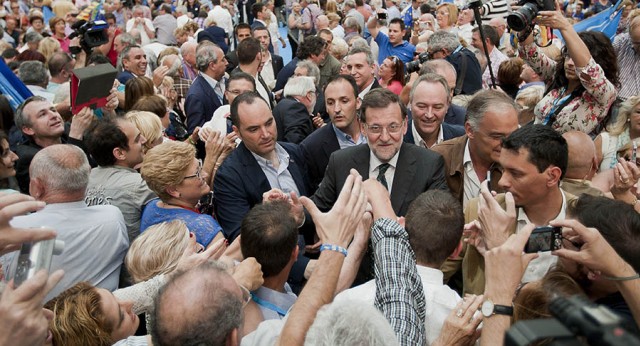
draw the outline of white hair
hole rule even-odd
[[[297,76],[289,79],[284,88],[283,93],[285,97],[292,96],[303,96],[307,95],[307,93],[316,91],[315,85],[315,81],[313,77],[305,76]]]
[[[373,306],[364,302],[352,301],[346,301],[327,305],[320,309],[306,336],[305,345],[314,346],[341,346],[356,345],[379,346],[390,346],[399,345],[394,331],[384,316]]]

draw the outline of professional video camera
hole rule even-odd
[[[428,52],[424,52],[418,55],[418,60],[416,61],[411,61],[405,64],[406,74],[410,74],[414,72],[418,72],[420,69],[420,65],[430,60],[431,58]]]
[[[640,345],[640,340],[635,335],[631,334],[624,328],[622,319],[605,306],[595,304],[583,297],[578,295],[568,298],[558,297],[551,301],[549,309],[555,319],[541,319],[516,322],[507,332],[505,336],[505,346],[518,346],[529,345],[544,340],[551,340],[550,345],[601,345],[605,346]]]
[[[518,4],[521,8],[507,16],[507,23],[510,28],[516,31],[521,31],[531,25],[533,20],[538,14],[539,11],[551,11],[555,10],[555,2],[552,0],[520,0]]]
[[[75,31],[69,36],[70,40],[76,37],[80,37],[80,46],[70,47],[70,52],[77,55],[80,51],[80,47],[89,55],[92,49],[93,48],[109,42],[107,30],[109,26],[106,22],[101,20],[91,21],[79,20],[70,27]]]

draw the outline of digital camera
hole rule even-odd
[[[552,0],[522,0],[518,2],[518,6],[522,6],[518,10],[507,16],[507,23],[510,28],[516,31],[521,31],[530,26],[533,20],[538,14],[539,11],[551,11],[555,10],[555,2]]]
[[[562,231],[561,227],[544,226],[542,227],[536,227],[532,232],[525,247],[525,253],[533,253],[558,250],[562,247]]]
[[[13,276],[14,284],[18,286],[28,279],[34,276],[39,271],[43,269],[49,271],[51,264],[53,255],[59,255],[63,252],[65,244],[64,241],[53,239],[31,243],[24,243],[21,248],[18,257],[13,264]]]

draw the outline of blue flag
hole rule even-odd
[[[16,75],[11,70],[5,63],[3,59],[0,59],[0,93],[5,95],[14,111],[25,99],[33,95],[32,93]]]
[[[623,0],[619,0],[616,4],[601,12],[577,23],[573,26],[576,32],[591,31],[596,31],[601,32],[613,42],[621,17],[623,10],[620,6]],[[554,35],[564,41],[559,31],[554,29]]]

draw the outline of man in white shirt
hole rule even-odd
[[[463,39],[464,39],[467,44],[470,44],[472,40],[472,30],[474,26],[471,24],[474,19],[474,15],[472,9],[465,9],[459,12],[457,25],[458,29],[458,36]]]
[[[505,221],[493,226],[495,232],[505,239],[511,234],[519,232],[526,224],[531,223],[537,226],[546,226],[552,221],[565,219],[567,207],[576,201],[576,196],[565,193],[559,186],[567,168],[568,158],[568,148],[566,140],[558,133],[549,127],[542,125],[530,125],[518,129],[502,141],[502,148],[499,161],[504,171],[498,183],[501,188],[507,191],[506,195],[500,194],[495,197],[495,201],[488,200],[489,205],[497,203],[508,211],[503,213]],[[466,249],[462,263],[464,293],[483,293],[485,285],[484,271],[478,269],[484,266],[484,258],[471,243]],[[541,252],[539,257],[531,261],[524,272],[522,282],[529,282],[540,279],[557,261],[557,257],[548,252]],[[470,223],[478,218],[478,198],[469,202],[465,222]]]
[[[486,45],[491,61],[491,66],[496,84],[498,84],[497,78],[499,66],[504,61],[510,59],[497,48],[499,46],[500,38],[494,28],[488,25],[483,25],[482,28],[484,32]],[[485,53],[478,27],[473,29],[471,45],[476,48],[484,55]],[[489,66],[487,66],[484,71],[482,77],[483,88],[489,88],[492,84],[491,75],[489,70]]]
[[[144,46],[151,43],[151,39],[155,38],[155,28],[152,21],[149,19],[144,17],[144,11],[142,5],[136,5],[133,9],[133,18],[129,19],[126,24],[126,32],[130,32],[134,28],[138,30],[141,37],[141,41],[140,45]]]
[[[347,72],[355,79],[359,89],[359,94],[358,96],[360,100],[364,99],[364,96],[370,91],[381,87],[374,75],[375,71],[375,64],[371,50],[365,47],[357,47],[350,50],[347,59]]]
[[[218,26],[225,30],[229,38],[233,36],[233,24],[232,17],[228,10],[222,7],[220,0],[212,0],[213,9],[208,12],[208,17],[214,18]]]
[[[448,191],[429,190],[417,197],[410,205],[405,221],[409,236],[409,242],[415,254],[418,273],[421,279],[424,290],[426,306],[425,325],[427,344],[433,343],[438,337],[445,320],[451,311],[461,299],[456,292],[443,283],[443,274],[439,267],[457,247],[461,237],[464,223],[464,218],[461,205]],[[373,304],[376,291],[375,279],[342,292],[336,296],[334,304],[343,304],[349,301],[363,301]]]

